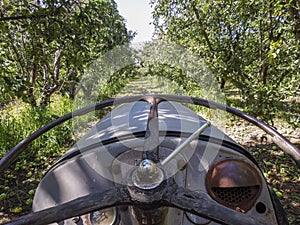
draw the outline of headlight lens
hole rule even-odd
[[[255,168],[245,161],[233,159],[226,159],[215,164],[209,171],[207,175],[206,182],[207,189],[212,198],[221,204],[233,209],[243,212],[247,212],[254,204],[259,195],[261,188],[262,182],[258,172]]]
[[[90,214],[90,218],[89,218],[92,225],[112,225],[115,223],[117,216],[116,208],[109,208],[107,209],[106,209],[94,212]],[[88,224],[90,224],[89,222]]]

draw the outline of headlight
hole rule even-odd
[[[87,214],[82,217],[83,219],[83,224],[86,225],[114,225],[117,220],[117,212],[116,208],[110,208],[102,210],[93,212],[89,214]]]
[[[258,171],[252,166],[248,163],[244,161],[232,159],[228,159],[219,162],[214,165],[209,171],[206,178],[206,184],[208,192],[212,198],[218,202],[223,205],[241,212],[247,212],[254,204],[260,193],[262,184]]]

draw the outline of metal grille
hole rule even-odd
[[[245,202],[254,198],[255,198],[258,193],[259,189],[259,185],[254,185],[256,186],[238,187],[225,188],[217,187],[213,187],[212,190],[214,194],[217,199],[216,200],[226,205],[233,206],[240,206]]]

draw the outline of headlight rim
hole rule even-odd
[[[254,165],[243,159],[228,158],[215,161],[209,169],[206,175],[206,187],[207,191],[211,198],[220,204],[238,211],[245,213],[251,209],[255,204],[262,191],[262,184],[263,184],[259,169]],[[216,193],[216,188],[221,188],[218,190],[223,191],[224,189],[224,197],[220,198],[220,194]],[[237,196],[238,195],[242,196],[245,191],[248,196],[244,199]],[[238,201],[230,200],[231,198],[235,198],[236,195],[238,199],[243,199],[239,203]],[[221,181],[219,180],[225,173],[227,177]],[[228,191],[229,196],[225,195]],[[241,174],[237,176],[236,172]],[[215,171],[219,169],[221,172]],[[214,175],[217,178],[213,178]],[[250,180],[252,176],[253,180]],[[237,171],[233,170],[237,169]]]

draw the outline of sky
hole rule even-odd
[[[152,10],[149,4],[150,0],[115,0],[118,6],[119,13],[125,18],[126,22],[127,29],[137,32],[137,34],[133,41],[134,42],[139,42],[150,41],[154,30],[154,26],[148,24],[152,21],[151,16],[151,10]]]

